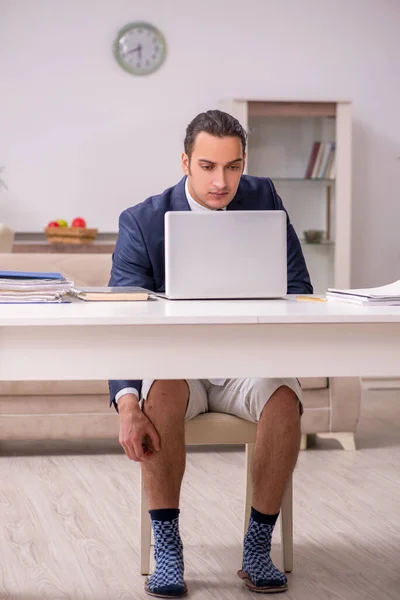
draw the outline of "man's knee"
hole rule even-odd
[[[279,411],[282,415],[293,416],[301,416],[303,411],[301,402],[297,394],[289,387],[285,385],[282,385],[272,394],[268,402],[268,404],[275,406],[275,409]]]
[[[161,405],[164,408],[168,408],[168,410],[175,410],[179,412],[185,411],[189,397],[189,388],[187,382],[184,380],[155,380],[152,384],[145,399],[144,404],[146,411],[151,410]]]

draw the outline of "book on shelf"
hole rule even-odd
[[[52,303],[69,302],[70,300],[67,295],[69,290],[73,286],[73,282],[67,279],[60,273],[9,271],[0,271],[0,303]]]
[[[335,142],[324,142],[318,141],[313,143],[305,174],[305,179],[334,179],[336,174],[335,163],[336,147]]]
[[[319,150],[320,146],[320,142],[314,142],[310,155],[305,175],[305,178],[311,178],[316,160]]]
[[[316,156],[312,171],[311,178],[312,179],[316,179],[318,174],[322,158],[324,151],[324,146],[322,142],[319,142],[318,152]]]
[[[144,288],[131,286],[109,287],[86,287],[88,286],[80,287],[75,286],[70,289],[71,295],[85,301],[144,301],[149,299],[150,292]]]
[[[362,305],[375,306],[393,306],[400,305],[400,279],[392,283],[378,287],[373,288],[351,289],[341,289],[329,288],[326,294],[327,300],[333,300],[353,303]]]

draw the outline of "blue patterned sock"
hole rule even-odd
[[[274,566],[270,557],[272,533],[279,513],[275,515],[265,515],[252,508],[248,530],[245,536],[242,570],[246,572],[253,584],[258,587],[282,587],[287,585],[287,579],[285,575]]]
[[[151,517],[155,543],[154,554],[156,565],[155,572],[147,579],[146,586],[151,593],[167,597],[180,597],[184,595],[186,591],[186,587],[184,581],[184,572],[183,547],[179,532],[179,509],[149,510]]]

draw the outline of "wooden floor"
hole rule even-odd
[[[0,456],[0,598],[20,600],[70,599],[123,600],[144,598],[143,579],[138,573],[139,472],[137,466],[126,459],[116,444],[105,446],[20,445],[15,443],[1,445]],[[295,570],[289,577],[289,592],[278,597],[293,600],[400,600],[400,391],[365,393],[356,452],[345,452],[333,441],[320,441],[316,448],[302,453],[295,473]],[[191,598],[197,600],[237,600],[255,598],[235,576],[241,561],[244,455],[240,450],[228,448],[221,452],[208,452],[195,448],[190,451],[182,504],[181,527],[186,559],[186,575]],[[273,554],[279,566],[279,535],[274,541]]]

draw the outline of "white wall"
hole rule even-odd
[[[126,207],[175,183],[181,175],[179,161],[186,124],[200,111],[214,107],[219,99],[231,97],[321,99],[351,99],[354,103],[354,204],[353,285],[376,285],[400,277],[400,118],[399,58],[400,54],[400,3],[396,0],[237,0],[204,0],[200,3],[183,0],[67,0],[0,0],[0,165],[7,165],[5,176],[10,192],[0,195],[0,219],[19,231],[39,231],[51,219],[81,215],[103,232],[116,231],[118,215]],[[118,29],[131,20],[148,20],[161,29],[168,43],[168,59],[160,71],[150,77],[135,78],[122,71],[112,57],[111,46]]]

